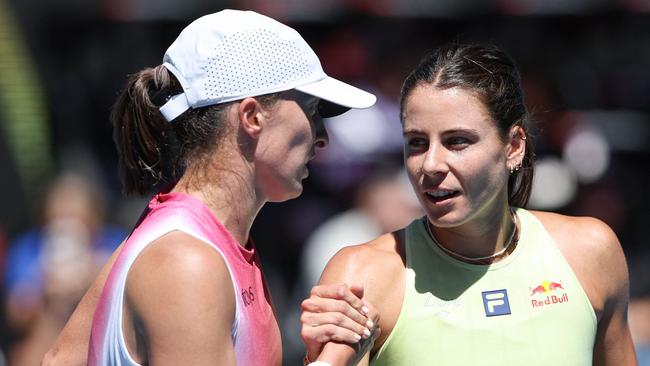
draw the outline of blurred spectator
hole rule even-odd
[[[52,183],[45,198],[42,215],[42,224],[27,231],[12,241],[7,253],[5,284],[7,295],[7,323],[13,338],[7,353],[9,364],[17,366],[38,364],[43,354],[54,340],[81,297],[103,263],[124,237],[124,232],[104,222],[104,200],[91,183],[79,175],[68,173],[60,176]]]

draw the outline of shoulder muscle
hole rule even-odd
[[[330,260],[325,269],[321,278],[321,283],[328,283],[345,282],[350,284],[355,283],[362,283],[366,288],[366,293],[375,289],[381,289],[383,285],[387,283],[387,279],[393,278],[403,267],[400,255],[396,248],[397,244],[396,237],[398,233],[384,235],[368,243],[346,247],[338,251],[334,257]]]
[[[364,288],[364,299],[370,302],[381,315],[379,325],[382,331],[375,343],[375,349],[381,346],[394,327],[400,312],[403,299],[405,268],[401,251],[403,240],[403,230],[393,233],[384,235],[368,243],[344,248],[337,253],[328,264],[321,278],[321,284],[345,283],[349,284],[362,284]]]
[[[153,364],[202,364],[206,362],[215,362],[221,364],[228,364],[235,361],[230,332],[234,316],[235,302],[232,281],[225,261],[218,252],[208,244],[181,232],[172,232],[151,243],[140,255],[129,272],[126,291],[127,305],[131,308],[136,319],[141,322],[148,349],[149,362]]]
[[[616,235],[608,225],[597,219],[589,217],[574,217],[556,214],[535,212],[536,216],[540,219],[551,235],[564,255],[592,301],[597,311],[603,310],[605,304],[617,298],[627,298],[628,286],[628,275],[625,257],[619,241]]]

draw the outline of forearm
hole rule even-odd
[[[79,366],[87,364],[87,356],[93,312],[98,298],[91,290],[84,296],[52,347],[45,355],[43,360],[42,365],[64,365]]]
[[[329,342],[324,347],[317,359],[319,361],[323,361],[327,362],[333,366],[354,366],[352,365],[367,366],[369,363],[369,355],[367,351],[364,355],[363,351],[358,351],[358,347],[348,344],[333,342]]]
[[[331,342],[325,344],[321,352],[318,356],[317,361],[324,361],[329,363],[333,366],[346,366],[350,364],[354,359],[356,355],[355,350],[350,346],[346,344]]]

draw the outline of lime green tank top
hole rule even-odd
[[[507,258],[490,265],[474,265],[459,261],[445,254],[429,237],[425,227],[426,217],[413,222],[406,228],[406,284],[402,308],[394,329],[370,363],[375,366],[408,365],[528,365],[591,365],[597,326],[595,313],[583,289],[552,238],[537,218],[524,209],[516,209],[521,226],[520,239],[516,248]]]

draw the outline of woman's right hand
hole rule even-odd
[[[310,297],[302,302],[301,331],[301,337],[306,346],[308,360],[315,361],[326,343],[331,341],[353,345],[358,349],[364,350],[361,355],[372,346],[372,341],[380,334],[377,326],[379,319],[379,315],[372,305],[363,301],[363,287],[358,285],[335,284],[337,285],[319,285],[312,288]]]

